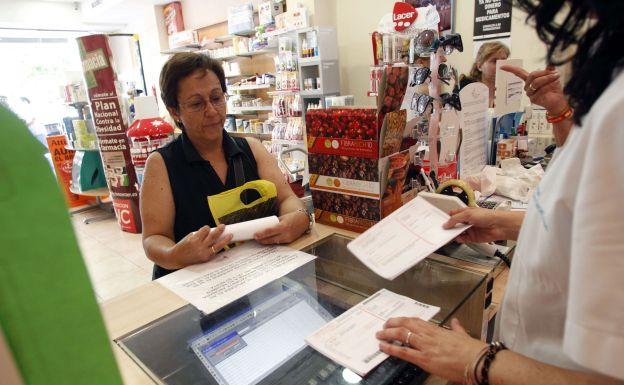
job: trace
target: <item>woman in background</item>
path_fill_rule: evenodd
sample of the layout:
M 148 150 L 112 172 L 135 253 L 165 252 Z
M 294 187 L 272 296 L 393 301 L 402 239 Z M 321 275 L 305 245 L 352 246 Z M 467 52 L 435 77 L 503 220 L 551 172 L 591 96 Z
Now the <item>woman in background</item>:
M 479 50 L 475 61 L 469 74 L 461 76 L 459 82 L 460 90 L 469 84 L 476 82 L 480 82 L 486 85 L 489 89 L 489 101 L 490 107 L 494 106 L 496 68 L 496 62 L 499 60 L 506 60 L 510 55 L 510 51 L 508 47 L 500 42 L 490 42 L 482 45 Z

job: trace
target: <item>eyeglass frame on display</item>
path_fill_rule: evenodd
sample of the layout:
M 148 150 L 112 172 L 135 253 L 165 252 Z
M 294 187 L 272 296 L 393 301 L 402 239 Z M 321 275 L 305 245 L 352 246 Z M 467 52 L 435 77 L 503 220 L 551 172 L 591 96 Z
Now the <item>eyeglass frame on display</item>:
M 426 80 L 431 78 L 431 69 L 428 67 L 419 67 L 415 72 L 410 87 L 424 84 Z M 444 63 L 440 63 L 438 70 L 438 78 L 443 82 L 448 85 L 450 85 L 450 80 L 452 79 L 453 71 L 451 67 Z M 443 73 L 440 73 L 444 67 Z
M 420 32 L 413 40 L 415 45 L 414 52 L 420 56 L 425 57 L 436 51 L 441 46 L 443 49 L 445 54 L 448 55 L 452 54 L 453 50 L 458 50 L 459 52 L 463 52 L 463 42 L 461 34 L 450 34 L 446 36 L 437 37 L 438 32 L 435 30 L 428 29 Z M 434 40 L 428 45 L 418 44 L 418 40 L 426 33 L 433 33 Z
M 424 115 L 429 107 L 429 105 L 433 106 L 433 101 L 436 99 L 431 96 L 426 94 L 414 94 L 410 103 L 410 109 L 417 112 L 416 113 L 421 116 Z M 448 105 L 458 111 L 462 111 L 461 101 L 458 93 L 442 93 L 439 98 L 444 108 Z M 414 106 L 414 101 L 416 101 L 416 106 Z M 424 108 L 423 106 L 424 101 Z

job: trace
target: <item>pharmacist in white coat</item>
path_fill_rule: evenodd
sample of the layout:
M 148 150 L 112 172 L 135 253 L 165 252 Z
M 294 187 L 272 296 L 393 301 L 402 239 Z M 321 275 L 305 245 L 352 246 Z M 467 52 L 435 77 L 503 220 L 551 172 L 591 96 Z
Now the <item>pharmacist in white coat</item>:
M 434 374 L 465 384 L 521 385 L 594 384 L 624 384 L 624 70 L 624 50 L 620 49 L 624 35 L 624 24 L 620 20 L 624 7 L 623 1 L 593 0 L 545 1 L 519 0 L 519 5 L 526 10 L 550 49 L 549 62 L 554 63 L 553 52 L 577 44 L 577 51 L 572 59 L 573 75 L 562 94 L 557 73 L 553 67 L 531 73 L 512 67 L 505 69 L 525 79 L 525 89 L 532 102 L 545 107 L 554 126 L 559 147 L 530 203 L 527 214 L 493 212 L 481 209 L 468 209 L 454 213 L 447 228 L 463 222 L 474 226 L 458 239 L 465 242 L 480 242 L 504 239 L 517 239 L 518 243 L 503 303 L 497 321 L 497 342 L 488 345 L 467 335 L 455 319 L 450 331 L 416 319 L 404 318 L 391 319 L 378 334 L 384 352 L 411 362 Z M 566 20 L 563 25 L 555 24 L 555 20 Z M 389 341 L 400 341 L 402 346 L 393 345 Z M 560 11 L 564 17 L 554 17 Z

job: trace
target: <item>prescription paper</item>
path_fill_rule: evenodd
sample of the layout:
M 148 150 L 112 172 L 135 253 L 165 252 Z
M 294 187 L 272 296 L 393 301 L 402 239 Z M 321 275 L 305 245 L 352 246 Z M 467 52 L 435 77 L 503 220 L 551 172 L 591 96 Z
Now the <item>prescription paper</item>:
M 382 289 L 333 320 L 306 338 L 306 342 L 314 349 L 341 365 L 348 368 L 360 376 L 364 376 L 387 358 L 389 356 L 379 350 L 379 341 L 374 334 L 383 329 L 383 325 L 388 319 L 396 317 L 417 317 L 427 321 L 437 314 L 441 308 L 421 303 L 407 297 L 399 295 L 388 290 Z

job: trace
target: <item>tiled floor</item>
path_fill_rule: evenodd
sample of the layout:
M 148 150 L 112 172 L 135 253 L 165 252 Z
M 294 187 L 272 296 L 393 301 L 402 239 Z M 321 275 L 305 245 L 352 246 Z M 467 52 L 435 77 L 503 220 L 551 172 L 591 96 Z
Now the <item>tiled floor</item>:
M 115 218 L 111 217 L 105 220 L 88 224 L 85 224 L 83 220 L 90 217 L 106 215 L 105 211 L 97 210 L 91 210 L 86 212 L 72 215 L 72 220 L 77 238 L 99 302 L 103 302 L 151 281 L 152 268 L 153 264 L 145 255 L 142 247 L 140 234 L 132 234 L 121 231 Z

